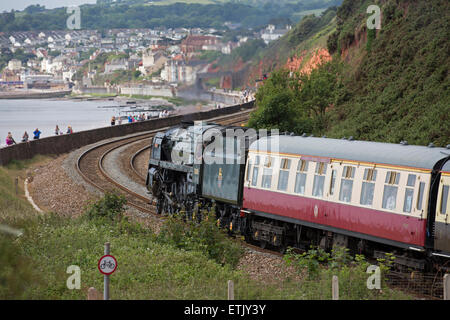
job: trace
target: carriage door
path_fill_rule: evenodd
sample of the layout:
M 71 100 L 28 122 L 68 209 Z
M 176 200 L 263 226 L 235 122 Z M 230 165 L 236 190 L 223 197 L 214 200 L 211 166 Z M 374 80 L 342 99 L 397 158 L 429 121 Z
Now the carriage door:
M 435 249 L 450 254 L 450 190 L 450 174 L 444 172 L 441 176 L 437 200 L 436 208 L 435 231 Z

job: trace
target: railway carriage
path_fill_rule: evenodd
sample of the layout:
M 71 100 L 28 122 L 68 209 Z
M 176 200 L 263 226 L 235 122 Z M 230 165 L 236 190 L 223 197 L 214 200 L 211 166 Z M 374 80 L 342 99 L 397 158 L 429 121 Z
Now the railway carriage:
M 397 248 L 397 262 L 406 266 L 418 268 L 425 268 L 424 254 L 450 258 L 450 230 L 448 226 L 450 174 L 449 149 L 395 144 L 296 136 L 278 136 L 260 139 L 250 146 L 244 184 L 243 211 L 249 219 L 251 238 L 264 246 L 268 244 L 282 249 L 287 245 L 308 247 L 312 243 L 328 248 L 335 244 L 346 246 L 360 252 L 369 252 L 376 257 Z M 436 202 L 439 206 L 436 213 Z

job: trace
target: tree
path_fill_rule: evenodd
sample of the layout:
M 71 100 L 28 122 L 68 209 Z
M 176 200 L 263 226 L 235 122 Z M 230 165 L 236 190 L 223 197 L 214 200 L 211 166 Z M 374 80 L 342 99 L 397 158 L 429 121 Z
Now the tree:
M 256 103 L 258 108 L 251 116 L 249 122 L 249 126 L 259 129 L 264 128 L 270 129 L 277 128 L 280 132 L 289 131 L 291 132 L 308 131 L 312 130 L 311 122 L 308 118 L 308 114 L 303 110 L 298 102 L 297 88 L 298 86 L 296 82 L 298 79 L 291 77 L 288 71 L 284 70 L 280 70 L 273 73 L 269 79 L 265 80 L 264 84 L 258 91 L 256 95 Z
M 317 68 L 312 70 L 310 74 L 301 74 L 299 77 L 301 84 L 298 93 L 298 100 L 304 110 L 309 110 L 311 118 L 314 123 L 314 133 L 322 135 L 328 127 L 328 117 L 326 111 L 334 104 L 337 91 L 337 84 L 338 64 L 329 62 L 321 65 Z
M 287 131 L 302 134 L 303 132 L 321 135 L 325 132 L 328 126 L 328 117 L 327 112 L 334 104 L 338 90 L 338 83 L 337 78 L 339 69 L 337 63 L 327 63 L 321 65 L 309 74 L 296 72 L 292 73 L 286 70 L 275 71 L 265 82 L 263 86 L 259 89 L 256 95 L 256 103 L 258 108 L 251 116 L 249 122 L 249 126 L 259 129 L 264 128 L 270 129 L 277 128 L 282 132 Z

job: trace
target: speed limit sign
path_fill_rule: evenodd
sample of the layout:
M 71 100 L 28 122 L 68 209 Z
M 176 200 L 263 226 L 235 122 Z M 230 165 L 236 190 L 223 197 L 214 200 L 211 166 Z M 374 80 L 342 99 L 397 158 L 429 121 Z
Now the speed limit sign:
M 110 255 L 103 255 L 98 262 L 98 268 L 101 273 L 105 275 L 110 275 L 116 270 L 117 266 L 117 261 L 114 256 Z

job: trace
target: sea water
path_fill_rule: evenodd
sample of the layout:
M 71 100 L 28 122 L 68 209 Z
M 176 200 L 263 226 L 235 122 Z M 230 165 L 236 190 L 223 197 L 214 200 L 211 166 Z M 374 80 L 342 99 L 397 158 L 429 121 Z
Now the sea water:
M 0 100 L 0 146 L 5 146 L 8 132 L 12 133 L 14 139 L 18 144 L 26 130 L 31 141 L 33 138 L 33 132 L 37 128 L 42 132 L 40 137 L 46 137 L 55 135 L 55 128 L 57 124 L 60 130 L 65 134 L 69 125 L 71 126 L 74 132 L 109 126 L 111 121 L 112 116 L 120 115 L 119 102 L 115 101 L 102 100 L 90 101 L 64 100 L 65 99 L 53 100 L 29 99 L 31 100 Z

